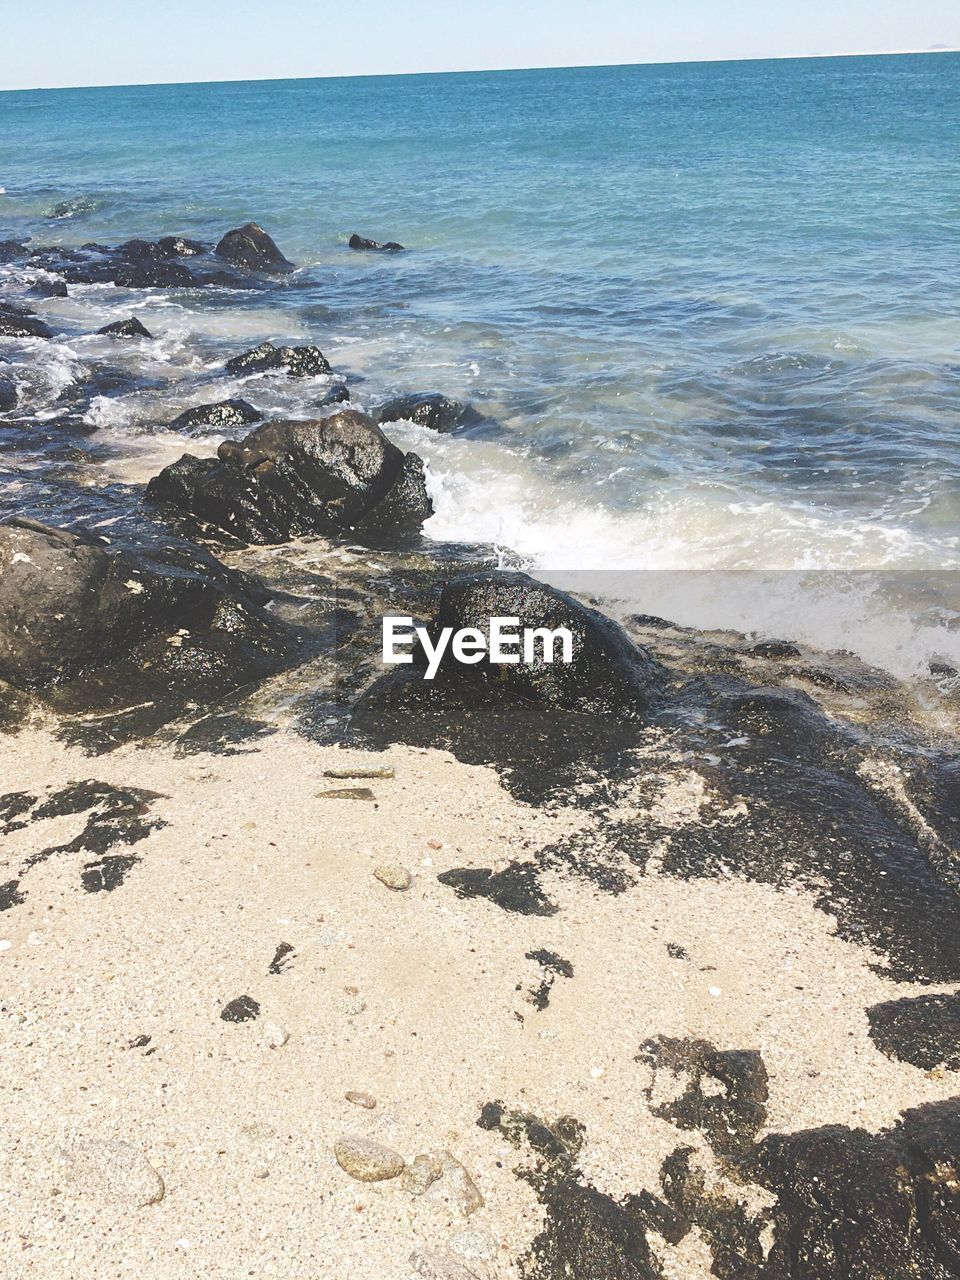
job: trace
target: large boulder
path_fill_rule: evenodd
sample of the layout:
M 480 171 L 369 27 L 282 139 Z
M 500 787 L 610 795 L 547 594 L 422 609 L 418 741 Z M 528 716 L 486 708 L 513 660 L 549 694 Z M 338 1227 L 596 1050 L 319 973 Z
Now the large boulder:
M 224 441 L 216 457 L 202 459 L 186 454 L 151 481 L 146 492 L 151 499 L 177 508 L 205 526 L 248 543 L 273 544 L 304 535 L 353 533 L 375 537 L 416 532 L 433 511 L 425 486 L 422 461 L 414 454 L 402 454 L 367 416 L 349 409 L 322 420 L 268 422 L 239 441 Z
M 555 707 L 617 717 L 644 710 L 663 679 L 663 668 L 647 651 L 635 645 L 615 622 L 563 592 L 520 573 L 491 572 L 460 576 L 444 585 L 434 623 L 429 629 L 434 636 L 444 628 L 478 630 L 489 639 L 492 618 L 518 619 L 513 630 L 565 628 L 572 635 L 572 662 L 563 663 L 561 645 L 554 646 L 554 661 L 545 661 L 543 645 L 537 644 L 532 663 L 494 664 L 487 657 L 472 666 L 455 661 L 449 648 L 441 670 L 445 680 L 488 683 L 497 691 L 509 691 L 525 699 Z
M 0 526 L 0 678 L 21 690 L 40 688 L 107 667 L 129 656 L 138 646 L 160 639 L 160 647 L 148 665 L 153 669 L 184 648 L 191 649 L 193 667 L 201 666 L 204 646 L 222 656 L 225 646 L 238 666 L 238 683 L 256 673 L 284 647 L 280 624 L 262 610 L 264 594 L 201 550 L 176 543 L 139 552 L 109 547 L 88 534 L 52 528 L 28 519 L 16 518 Z M 243 650 L 248 639 L 256 655 Z
M 276 347 L 272 342 L 266 341 L 256 348 L 231 359 L 226 364 L 227 371 L 236 376 L 246 376 L 276 370 L 284 370 L 291 376 L 298 377 L 319 376 L 330 372 L 330 365 L 320 350 L 314 346 L 294 347 L 286 346 Z
M 242 227 L 227 231 L 214 250 L 216 256 L 235 265 L 251 270 L 272 273 L 288 273 L 296 269 L 294 265 L 282 254 L 273 240 L 258 224 L 250 222 Z
M 395 252 L 404 250 L 404 246 L 396 242 L 390 241 L 383 243 L 363 237 L 356 233 L 350 236 L 349 249 L 360 251 Z
M 192 431 L 200 427 L 222 428 L 226 429 L 249 425 L 260 420 L 262 415 L 256 408 L 243 399 L 236 398 L 223 401 L 195 406 L 182 413 L 170 423 L 168 429 L 175 431 Z
M 483 416 L 470 405 L 447 397 L 437 392 L 398 396 L 383 404 L 374 414 L 379 423 L 407 420 L 441 433 L 452 432 L 460 428 L 478 424 L 484 421 Z

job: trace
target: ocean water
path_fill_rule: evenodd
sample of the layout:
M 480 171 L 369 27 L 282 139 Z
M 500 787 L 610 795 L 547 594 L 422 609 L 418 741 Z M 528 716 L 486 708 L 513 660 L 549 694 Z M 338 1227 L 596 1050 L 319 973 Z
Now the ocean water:
M 110 345 L 89 330 L 134 310 L 159 337 L 135 358 L 163 387 L 102 401 L 94 410 L 103 437 L 115 440 L 114 474 L 140 480 L 184 448 L 163 426 L 197 397 L 197 384 L 233 354 L 266 338 L 317 341 L 362 406 L 402 391 L 438 390 L 470 400 L 491 417 L 490 427 L 446 438 L 400 423 L 391 434 L 426 458 L 437 511 L 425 532 L 436 540 L 479 540 L 515 550 L 537 571 L 724 569 L 924 571 L 960 568 L 960 54 L 0 93 L 0 235 L 29 236 L 36 243 L 79 243 L 178 233 L 209 240 L 249 218 L 263 223 L 300 270 L 276 291 L 130 294 L 109 286 L 86 286 L 42 305 L 45 317 L 77 335 L 51 349 L 14 351 L 42 404 Z M 309 413 L 317 388 L 265 379 L 257 388 L 219 378 L 212 398 L 241 393 L 271 411 Z M 407 254 L 364 256 L 345 247 L 351 231 L 408 245 Z

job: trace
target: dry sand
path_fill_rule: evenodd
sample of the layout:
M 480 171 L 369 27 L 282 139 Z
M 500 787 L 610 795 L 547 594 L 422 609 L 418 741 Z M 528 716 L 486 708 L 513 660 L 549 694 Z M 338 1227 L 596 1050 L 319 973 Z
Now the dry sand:
M 810 895 L 731 880 L 681 882 L 652 873 L 618 897 L 571 878 L 545 877 L 545 888 L 561 910 L 550 918 L 513 915 L 482 899 L 461 900 L 435 876 L 457 866 L 503 866 L 579 823 L 576 811 L 540 812 L 512 800 L 490 769 L 462 765 L 444 753 L 397 748 L 381 758 L 316 745 L 282 732 L 240 755 L 177 757 L 169 747 L 126 748 L 94 760 L 33 731 L 0 741 L 0 792 L 27 790 L 40 796 L 87 777 L 162 792 L 149 814 L 165 824 L 130 851 L 141 859 L 113 892 L 84 893 L 79 873 L 91 854 L 61 853 L 33 866 L 21 879 L 26 902 L 0 915 L 0 950 L 2 1149 L 0 1224 L 4 1278 L 271 1277 L 335 1280 L 411 1280 L 413 1252 L 448 1250 L 482 1280 L 511 1280 L 543 1217 L 534 1193 L 515 1173 L 525 1156 L 476 1124 L 482 1103 L 497 1099 L 546 1118 L 574 1114 L 587 1128 L 581 1168 L 597 1187 L 614 1195 L 656 1187 L 660 1162 L 676 1145 L 699 1141 L 649 1113 L 650 1069 L 635 1060 L 644 1039 L 660 1034 L 701 1037 L 722 1048 L 759 1048 L 770 1073 L 769 1128 L 788 1130 L 834 1122 L 879 1130 L 908 1106 L 955 1095 L 957 1080 L 889 1061 L 868 1039 L 865 1006 L 907 991 L 872 971 L 872 953 L 839 939 Z M 468 1168 L 486 1203 L 466 1220 L 447 1176 L 416 1198 L 394 1181 L 362 1185 L 337 1167 L 332 1146 L 345 1133 L 377 1139 L 406 1156 L 447 1149 Z M 140 1150 L 164 1180 L 163 1199 L 136 1209 L 81 1163 L 71 1169 L 60 1153 L 78 1140 L 120 1139 Z M 78 835 L 83 814 L 32 822 L 1 839 L 0 884 L 15 877 L 29 855 Z M 677 1250 L 650 1236 L 670 1280 L 706 1280 L 711 1257 L 694 1231 Z M 525 953 L 545 947 L 572 963 L 573 978 L 556 977 L 547 1009 L 537 1011 L 525 995 L 543 975 Z M 322 775 L 344 765 L 392 764 L 396 777 L 347 782 Z M 260 1018 L 237 1025 L 220 1019 L 223 1005 L 242 994 L 260 1002 Z M 408 892 L 390 891 L 372 873 L 384 862 L 403 864 L 414 876 Z M 370 787 L 377 801 L 322 798 L 319 792 L 352 785 Z M 676 821 L 696 821 L 696 796 L 674 796 Z M 281 941 L 296 949 L 283 973 L 267 973 Z M 371 1111 L 344 1100 L 353 1089 L 378 1099 Z M 672 958 L 666 943 L 682 945 L 689 958 Z

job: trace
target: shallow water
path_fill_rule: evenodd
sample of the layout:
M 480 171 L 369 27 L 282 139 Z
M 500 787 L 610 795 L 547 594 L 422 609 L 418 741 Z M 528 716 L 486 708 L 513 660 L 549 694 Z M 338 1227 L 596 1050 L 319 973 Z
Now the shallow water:
M 268 412 L 311 413 L 319 398 L 317 384 L 224 378 L 223 360 L 267 337 L 317 341 L 363 406 L 399 391 L 437 389 L 474 400 L 496 425 L 454 439 L 399 425 L 391 434 L 427 458 L 437 513 L 426 529 L 433 539 L 490 541 L 514 549 L 540 570 L 723 568 L 919 570 L 960 568 L 960 307 L 955 286 L 960 266 L 960 55 L 938 55 L 0 94 L 0 233 L 71 244 L 177 232 L 209 240 L 249 217 L 262 221 L 301 270 L 278 291 L 132 294 L 109 286 L 72 287 L 70 298 L 35 304 L 64 340 L 2 345 L 41 413 L 85 363 L 131 364 L 159 385 L 95 403 L 88 412 L 112 453 L 103 475 L 140 481 L 184 447 L 161 428 L 190 403 L 240 393 Z M 132 352 L 88 333 L 135 309 L 159 339 Z M 405 255 L 361 255 L 345 249 L 351 231 L 408 244 Z M 947 609 L 916 653 L 942 653 Z M 683 621 L 724 622 L 711 611 Z

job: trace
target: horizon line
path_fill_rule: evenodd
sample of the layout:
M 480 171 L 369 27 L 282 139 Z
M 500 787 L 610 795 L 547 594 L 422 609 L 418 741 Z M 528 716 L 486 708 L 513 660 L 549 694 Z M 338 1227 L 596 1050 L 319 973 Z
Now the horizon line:
M 657 59 L 645 62 L 569 64 L 519 67 L 497 67 L 435 71 L 360 72 L 348 75 L 332 74 L 250 77 L 185 81 L 169 80 L 6 88 L 0 89 L 0 94 L 73 92 L 103 89 L 170 87 L 191 87 L 205 85 L 231 85 L 385 78 L 403 78 L 460 75 L 513 74 L 535 71 L 620 69 L 632 67 L 718 65 L 746 63 L 916 56 L 931 56 L 960 53 L 960 45 L 909 49 L 717 58 Z

